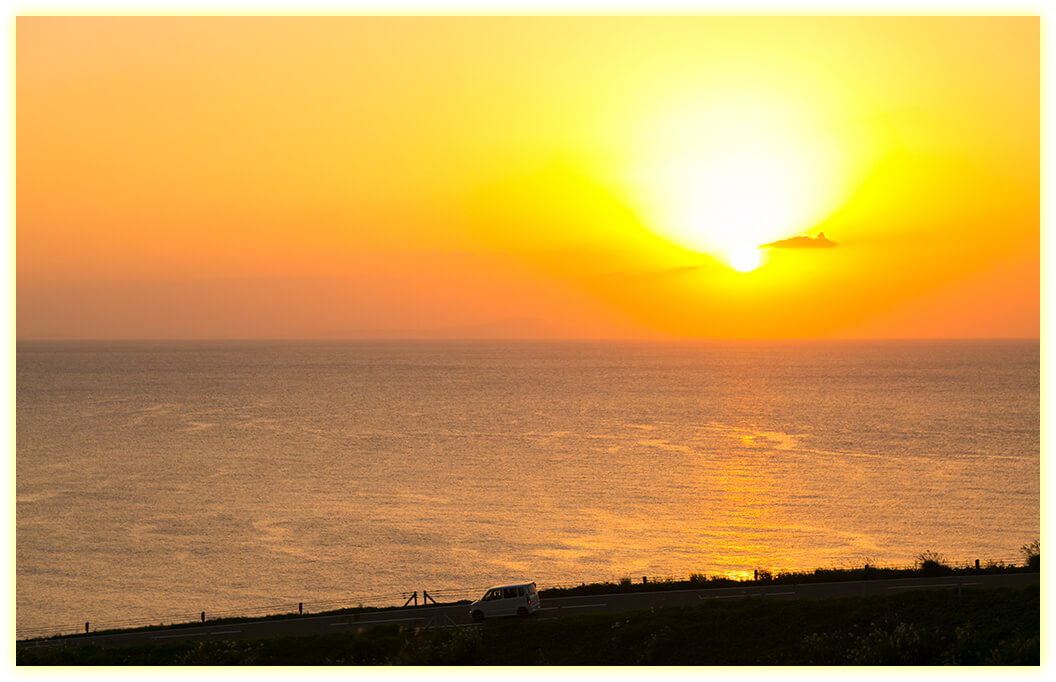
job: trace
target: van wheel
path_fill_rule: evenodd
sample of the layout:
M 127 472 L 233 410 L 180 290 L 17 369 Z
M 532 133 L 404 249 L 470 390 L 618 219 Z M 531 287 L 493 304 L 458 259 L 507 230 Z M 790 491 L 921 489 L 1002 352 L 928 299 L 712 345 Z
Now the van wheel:
M 520 607 L 517 612 L 518 617 L 524 618 L 528 617 L 529 613 L 525 607 Z
M 483 612 L 479 610 L 472 612 L 472 617 L 474 621 L 479 622 L 483 622 L 485 617 Z

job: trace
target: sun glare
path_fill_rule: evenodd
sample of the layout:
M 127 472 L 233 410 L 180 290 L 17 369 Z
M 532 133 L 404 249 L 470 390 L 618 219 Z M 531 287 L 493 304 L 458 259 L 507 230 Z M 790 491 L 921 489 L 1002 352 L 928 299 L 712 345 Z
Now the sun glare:
M 685 249 L 713 255 L 742 273 L 760 267 L 759 245 L 801 234 L 811 229 L 850 197 L 862 160 L 849 158 L 847 135 L 824 124 L 826 117 L 792 96 L 775 92 L 740 94 L 693 104 L 682 103 L 680 111 L 663 114 L 652 124 L 660 132 L 648 137 L 629 184 L 635 189 L 637 207 L 651 231 Z
M 744 247 L 731 252 L 728 256 L 728 261 L 731 267 L 739 272 L 749 272 L 759 267 L 761 260 L 758 249 L 750 247 Z

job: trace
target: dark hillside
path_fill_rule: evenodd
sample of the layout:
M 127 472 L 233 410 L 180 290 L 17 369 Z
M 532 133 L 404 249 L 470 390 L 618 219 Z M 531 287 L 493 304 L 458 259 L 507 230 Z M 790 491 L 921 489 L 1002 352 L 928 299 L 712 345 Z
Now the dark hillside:
M 1040 613 L 1039 588 L 1022 589 L 930 590 L 877 597 L 782 601 L 743 600 L 708 603 L 693 607 L 545 619 L 495 621 L 476 626 L 434 631 L 399 630 L 395 627 L 378 627 L 355 633 L 248 641 L 184 642 L 145 646 L 108 648 L 82 647 L 18 650 L 18 665 L 634 665 L 1038 665 L 1040 661 Z

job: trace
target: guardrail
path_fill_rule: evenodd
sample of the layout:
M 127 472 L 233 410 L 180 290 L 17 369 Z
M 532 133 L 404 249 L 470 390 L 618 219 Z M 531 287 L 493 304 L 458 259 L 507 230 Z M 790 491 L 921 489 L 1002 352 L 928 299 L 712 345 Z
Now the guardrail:
M 383 594 L 363 595 L 354 594 L 330 599 L 291 601 L 277 601 L 229 609 L 210 609 L 202 611 L 173 612 L 137 618 L 90 620 L 82 624 L 69 624 L 32 627 L 16 627 L 16 639 L 24 639 L 156 626 L 183 625 L 232 618 L 255 618 L 273 616 L 312 614 L 355 608 L 387 608 L 407 605 L 408 600 L 414 598 L 415 604 L 440 603 L 479 598 L 487 587 L 477 589 L 413 591 Z
M 337 598 L 294 602 L 286 600 L 229 609 L 161 614 L 148 617 L 87 621 L 83 624 L 68 624 L 34 627 L 16 628 L 16 639 L 22 639 L 166 625 L 189 624 L 231 618 L 247 618 L 289 615 L 313 614 L 355 608 L 385 608 L 453 602 L 478 599 L 490 585 L 476 588 L 427 590 L 368 595 L 353 594 Z M 690 581 L 692 576 L 704 576 L 704 571 L 687 575 L 656 575 L 611 577 L 606 581 L 615 585 L 641 582 L 650 583 L 673 583 Z M 1022 558 L 1010 560 L 974 560 L 960 563 L 944 562 L 945 566 L 957 569 L 1014 567 L 1022 565 Z M 778 577 L 783 573 L 811 574 L 813 570 L 760 568 L 757 572 L 747 571 L 737 578 L 748 583 L 757 580 L 763 570 L 768 577 Z M 882 570 L 912 570 L 918 568 L 919 564 L 870 564 L 864 566 Z M 570 589 L 587 584 L 582 581 L 538 584 L 538 589 Z M 861 570 L 863 565 L 844 564 L 816 569 L 822 571 L 840 571 Z M 725 577 L 729 574 L 712 573 L 708 579 Z M 605 582 L 601 579 L 592 579 L 592 583 Z

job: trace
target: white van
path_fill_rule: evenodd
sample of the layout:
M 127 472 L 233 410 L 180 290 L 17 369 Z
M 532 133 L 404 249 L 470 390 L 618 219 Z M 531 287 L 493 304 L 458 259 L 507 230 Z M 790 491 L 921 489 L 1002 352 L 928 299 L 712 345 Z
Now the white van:
M 474 621 L 482 621 L 487 617 L 515 616 L 526 617 L 535 614 L 540 604 L 535 582 L 490 587 L 482 598 L 470 605 L 470 613 Z

